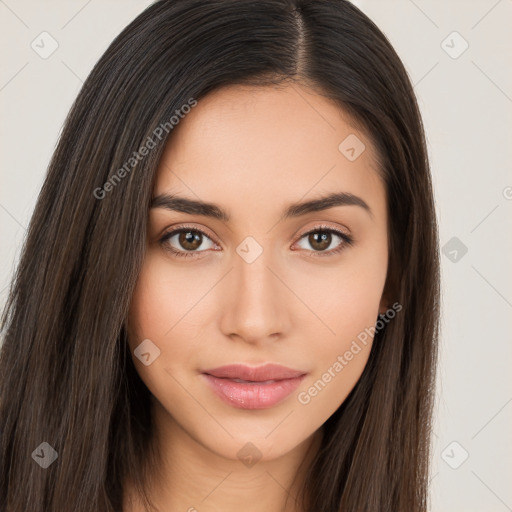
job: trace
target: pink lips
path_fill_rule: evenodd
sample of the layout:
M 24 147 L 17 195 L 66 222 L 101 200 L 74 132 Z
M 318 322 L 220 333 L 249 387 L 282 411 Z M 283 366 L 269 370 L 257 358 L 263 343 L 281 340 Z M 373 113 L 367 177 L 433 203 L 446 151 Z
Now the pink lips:
M 264 409 L 275 405 L 283 400 L 297 388 L 306 375 L 306 372 L 291 369 L 280 365 L 268 364 L 258 367 L 251 367 L 240 364 L 235 364 L 206 370 L 202 372 L 213 391 L 222 399 L 234 407 L 246 409 Z

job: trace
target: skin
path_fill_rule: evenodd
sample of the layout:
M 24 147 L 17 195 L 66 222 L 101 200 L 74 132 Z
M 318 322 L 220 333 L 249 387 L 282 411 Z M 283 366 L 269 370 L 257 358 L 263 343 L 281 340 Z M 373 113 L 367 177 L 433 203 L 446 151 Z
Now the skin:
M 305 87 L 295 84 L 278 87 L 229 86 L 209 94 L 175 127 L 159 165 L 153 196 L 166 193 L 217 204 L 230 213 L 230 222 L 159 208 L 151 208 L 146 256 L 131 303 L 128 326 L 131 351 L 148 338 L 160 349 L 160 355 L 147 367 L 133 355 L 135 367 L 152 394 L 158 451 L 166 462 L 152 477 L 151 498 L 164 511 L 293 512 L 300 510 L 294 499 L 301 487 L 306 463 L 319 447 L 324 422 L 337 410 L 359 379 L 368 359 L 372 340 L 306 404 L 298 402 L 298 393 L 306 391 L 350 348 L 352 342 L 389 307 L 383 295 L 388 265 L 386 194 L 375 164 L 376 154 L 369 138 L 350 124 L 349 118 L 333 102 Z M 256 367 L 270 361 L 309 373 L 299 388 L 278 405 L 262 410 L 243 410 L 222 402 L 206 384 L 200 370 L 238 362 Z M 371 208 L 373 216 L 359 206 L 345 205 L 280 221 L 281 214 L 290 203 L 309 200 L 334 191 L 350 192 L 362 198 Z M 173 256 L 158 239 L 182 224 L 207 231 L 195 255 L 187 258 Z M 355 243 L 336 254 L 320 256 L 307 233 L 320 223 L 352 235 Z M 337 147 L 349 134 L 355 134 L 367 147 L 357 159 L 351 162 Z M 256 260 L 249 264 L 235 250 L 250 235 L 264 250 Z M 236 453 L 249 442 L 258 448 L 262 458 L 252 467 L 245 467 Z M 125 510 L 143 510 L 126 483 Z M 323 250 L 328 252 L 346 242 L 333 234 Z M 186 253 L 177 234 L 167 245 Z

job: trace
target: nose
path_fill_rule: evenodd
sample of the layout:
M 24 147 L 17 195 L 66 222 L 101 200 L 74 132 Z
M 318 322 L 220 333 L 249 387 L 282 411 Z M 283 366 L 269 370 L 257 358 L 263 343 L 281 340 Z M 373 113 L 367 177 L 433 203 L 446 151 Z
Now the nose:
M 233 339 L 239 339 L 251 344 L 274 342 L 288 334 L 290 326 L 290 308 L 293 301 L 293 293 L 285 286 L 286 278 L 275 261 L 271 262 L 265 250 L 255 261 L 249 263 L 237 255 L 234 259 L 234 267 L 225 280 L 221 292 L 223 297 L 221 306 L 222 316 L 220 326 L 223 333 Z

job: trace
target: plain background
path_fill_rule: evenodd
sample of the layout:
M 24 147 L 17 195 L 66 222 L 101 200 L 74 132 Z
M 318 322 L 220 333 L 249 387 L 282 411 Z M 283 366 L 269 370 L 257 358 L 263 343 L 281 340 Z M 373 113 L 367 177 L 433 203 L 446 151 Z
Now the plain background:
M 511 384 L 512 342 L 511 330 L 512 296 L 512 128 L 512 0 L 395 0 L 353 0 L 386 34 L 406 66 L 419 101 L 427 134 L 440 226 L 443 284 L 441 346 L 431 486 L 431 512 L 512 512 L 512 388 Z M 0 77 L 0 138 L 2 159 L 0 185 L 0 306 L 5 303 L 7 291 L 35 202 L 66 115 L 85 78 L 115 36 L 151 2 L 147 0 L 67 0 L 39 2 L 35 0 L 0 0 L 0 28 L 3 38 Z M 54 38 L 59 47 L 45 59 L 31 46 L 49 48 Z

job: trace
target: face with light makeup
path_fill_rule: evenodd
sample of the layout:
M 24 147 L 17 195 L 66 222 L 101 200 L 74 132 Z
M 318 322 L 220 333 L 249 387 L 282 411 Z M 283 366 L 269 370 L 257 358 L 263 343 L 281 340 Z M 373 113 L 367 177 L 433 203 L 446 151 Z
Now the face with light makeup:
M 149 216 L 147 251 L 132 300 L 129 316 L 129 340 L 132 353 L 147 338 L 161 353 L 147 366 L 134 356 L 136 369 L 153 396 L 158 415 L 171 432 L 178 430 L 193 442 L 222 457 L 235 460 L 240 449 L 251 441 L 267 461 L 289 452 L 314 434 L 342 403 L 360 378 L 369 356 L 372 339 L 326 382 L 324 375 L 347 351 L 360 333 L 375 325 L 378 315 L 389 308 L 383 297 L 388 265 L 386 190 L 377 170 L 375 149 L 366 135 L 352 127 L 348 118 L 333 102 L 300 85 L 289 85 L 280 87 L 229 86 L 210 93 L 174 128 L 160 162 L 153 193 L 154 200 Z M 273 362 L 306 373 L 298 388 L 278 404 L 255 411 L 232 406 L 219 398 L 204 379 L 203 370 L 238 363 L 254 367 Z M 341 143 L 354 135 L 366 146 L 359 156 Z M 316 393 L 308 392 L 320 379 L 325 385 Z M 337 201 L 314 201 L 338 193 Z M 199 207 L 191 202 L 211 205 Z

